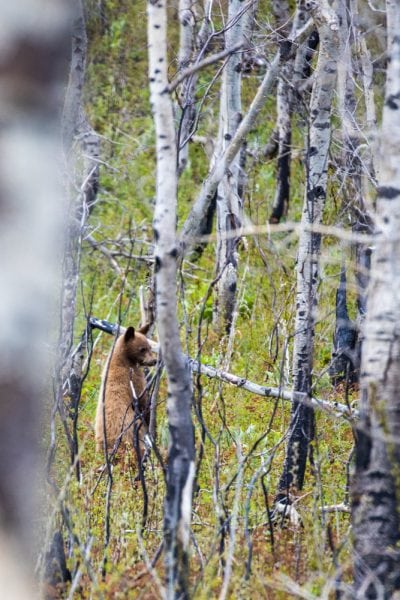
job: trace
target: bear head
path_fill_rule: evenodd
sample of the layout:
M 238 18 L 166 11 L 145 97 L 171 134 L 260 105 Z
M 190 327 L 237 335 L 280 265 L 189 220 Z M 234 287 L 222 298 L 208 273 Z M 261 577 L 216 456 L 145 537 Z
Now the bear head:
M 146 325 L 136 331 L 133 326 L 128 327 L 122 337 L 121 341 L 122 345 L 121 349 L 126 359 L 131 365 L 152 366 L 156 364 L 157 360 L 145 335 L 151 325 Z

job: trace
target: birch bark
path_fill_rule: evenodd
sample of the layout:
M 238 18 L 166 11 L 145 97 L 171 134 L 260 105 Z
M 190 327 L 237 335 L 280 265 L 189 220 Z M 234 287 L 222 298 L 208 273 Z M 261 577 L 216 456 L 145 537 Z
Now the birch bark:
M 70 68 L 68 85 L 66 90 L 62 120 L 62 136 L 64 156 L 64 179 L 68 200 L 64 218 L 66 231 L 62 261 L 62 278 L 60 308 L 60 327 L 58 347 L 58 360 L 56 396 L 55 403 L 63 411 L 63 401 L 68 400 L 68 411 L 72 421 L 71 432 L 66 437 L 70 448 L 71 464 L 76 463 L 76 477 L 80 480 L 80 462 L 77 458 L 78 454 L 78 440 L 77 429 L 80 389 L 76 384 L 82 378 L 73 355 L 76 303 L 79 280 L 82 239 L 89 215 L 96 199 L 99 174 L 99 138 L 87 121 L 83 107 L 83 89 L 86 71 L 87 42 L 85 16 L 82 0 L 74 0 L 75 17 L 72 26 Z M 61 418 L 65 420 L 64 411 Z
M 245 116 L 241 122 L 235 134 L 226 149 L 216 162 L 203 185 L 190 213 L 183 226 L 181 234 L 181 252 L 184 255 L 191 251 L 197 240 L 200 234 L 200 228 L 209 207 L 214 197 L 218 187 L 231 163 L 238 153 L 245 138 L 253 126 L 272 88 L 278 73 L 279 67 L 279 54 L 277 54 L 273 60 Z
M 176 284 L 178 248 L 176 234 L 177 176 L 177 154 L 172 101 L 167 91 L 167 6 L 165 0 L 148 0 L 148 33 L 150 98 L 155 126 L 157 159 L 156 186 L 156 203 L 153 222 L 155 242 L 156 300 L 157 321 L 160 345 L 168 376 L 168 392 L 167 409 L 170 439 L 168 459 L 167 490 L 164 512 L 164 522 L 167 598 L 188 598 L 188 553 L 193 485 L 195 470 L 194 434 L 191 416 L 192 388 L 190 372 L 182 353 L 178 326 Z
M 235 305 L 237 282 L 238 252 L 237 246 L 240 239 L 239 231 L 233 239 L 229 234 L 233 231 L 240 229 L 242 221 L 242 200 L 239 196 L 238 189 L 240 170 L 240 147 L 237 153 L 233 158 L 230 164 L 229 169 L 218 186 L 217 195 L 217 232 L 216 271 L 220 276 L 216 289 L 217 293 L 214 315 L 214 324 L 220 333 L 229 332 L 232 320 Z M 222 75 L 218 150 L 223 154 L 236 131 L 242 118 L 241 109 L 241 55 L 233 54 L 229 59 Z M 235 23 L 227 29 L 225 36 L 225 46 L 229 49 L 244 41 L 244 33 L 248 28 L 249 10 L 243 11 L 243 2 L 239 0 L 230 0 L 228 12 L 228 23 Z
M 388 63 L 384 106 L 378 158 L 379 172 L 379 184 L 376 208 L 376 238 L 375 249 L 372 255 L 367 315 L 365 321 L 361 377 L 361 424 L 357 433 L 356 454 L 356 468 L 352 492 L 352 515 L 354 538 L 354 598 L 393 598 L 400 590 L 400 512 L 400 485 L 399 480 L 400 448 L 398 442 L 400 423 L 400 405 L 399 400 L 400 372 L 400 246 L 398 238 L 400 227 L 400 123 L 399 119 L 400 101 L 400 5 L 394 0 L 386 0 L 387 24 Z
M 188 162 L 189 134 L 193 124 L 195 111 L 194 106 L 195 100 L 194 96 L 197 80 L 197 74 L 185 79 L 179 90 L 179 102 L 181 114 L 178 130 L 178 173 L 181 174 Z M 179 0 L 180 42 L 178 60 L 180 71 L 186 68 L 190 65 L 193 51 L 195 32 L 195 22 L 193 10 L 193 0 Z
M 290 83 L 292 78 L 294 63 L 294 56 L 284 62 L 277 86 L 277 127 L 276 131 L 277 135 L 278 152 L 277 163 L 277 185 L 270 219 L 270 223 L 279 223 L 282 216 L 286 215 L 289 201 L 290 164 L 291 156 L 291 112 L 292 108 L 291 87 Z M 288 1 L 282 2 L 273 2 L 273 9 L 276 17 L 278 29 L 278 38 L 281 44 L 285 44 L 284 38 L 288 38 L 289 10 Z M 285 52 L 290 52 L 290 43 L 288 42 L 285 48 Z
M 338 21 L 335 13 L 327 3 L 309 2 L 308 5 L 319 32 L 320 42 L 318 59 L 311 99 L 309 131 L 309 144 L 307 153 L 306 176 L 307 180 L 302 219 L 302 225 L 307 227 L 300 235 L 297 262 L 297 278 L 295 335 L 293 355 L 293 386 L 294 394 L 300 392 L 311 396 L 314 327 L 317 302 L 317 288 L 319 276 L 319 262 L 321 235 L 311 231 L 312 225 L 317 225 L 321 223 L 326 196 L 328 152 L 330 141 L 330 128 L 331 107 L 336 77 L 336 66 L 338 50 Z M 283 471 L 278 488 L 278 499 L 288 496 L 291 489 L 297 490 L 302 488 L 304 479 L 309 443 L 313 437 L 314 411 L 294 400 L 291 413 L 290 430 Z
M 340 59 L 338 65 L 338 103 L 341 122 L 341 132 L 343 147 L 340 158 L 341 164 L 340 176 L 344 210 L 349 210 L 354 221 L 354 215 L 362 215 L 363 204 L 361 178 L 361 164 L 358 149 L 360 143 L 359 128 L 356 118 L 355 78 L 351 45 L 354 40 L 354 28 L 351 28 L 346 0 L 338 0 L 337 5 L 337 12 L 341 25 L 339 33 L 340 52 Z M 356 325 L 349 318 L 347 307 L 347 283 L 345 261 L 343 256 L 339 285 L 336 294 L 336 320 L 333 340 L 332 357 L 329 373 L 334 387 L 345 379 L 349 384 L 358 380 L 359 367 L 356 363 L 356 356 L 357 334 Z M 356 256 L 361 252 L 356 252 Z
M 215 196 L 218 186 L 238 153 L 246 137 L 254 125 L 272 89 L 278 75 L 281 63 L 279 50 L 271 62 L 271 63 L 249 107 L 229 144 L 212 167 L 207 178 L 204 183 L 182 228 L 180 239 L 180 250 L 183 256 L 190 252 L 196 244 L 201 232 L 201 227 L 208 209 Z M 301 30 L 293 32 L 290 37 L 290 42 L 301 42 L 311 31 L 308 22 Z M 242 9 L 252 11 L 254 0 L 249 0 Z M 298 22 L 297 15 L 293 21 Z

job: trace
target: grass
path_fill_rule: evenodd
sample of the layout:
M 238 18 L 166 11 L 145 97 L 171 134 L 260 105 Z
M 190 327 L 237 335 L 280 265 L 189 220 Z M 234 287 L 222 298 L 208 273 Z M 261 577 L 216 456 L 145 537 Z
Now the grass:
M 229 598 L 269 598 L 322 597 L 328 581 L 333 586 L 339 564 L 347 581 L 350 576 L 349 514 L 339 512 L 325 513 L 321 508 L 343 502 L 346 492 L 346 468 L 353 443 L 351 429 L 345 421 L 317 413 L 317 433 L 313 448 L 313 465 L 308 469 L 305 487 L 296 504 L 303 526 L 269 527 L 266 499 L 271 507 L 283 463 L 290 404 L 250 394 L 244 390 L 201 377 L 202 411 L 207 431 L 193 504 L 190 583 L 196 599 L 215 598 L 220 594 L 230 532 L 221 535 L 221 524 L 236 506 L 237 525 Z M 86 89 L 87 112 L 102 141 L 101 190 L 89 224 L 95 238 L 104 243 L 126 235 L 133 240 L 133 253 L 149 254 L 155 186 L 153 126 L 148 101 L 145 14 L 145 2 L 106 1 L 106 28 L 102 32 L 94 1 L 89 3 L 88 31 L 90 43 Z M 158 598 L 163 572 L 162 557 L 155 566 L 155 578 L 146 571 L 146 562 L 152 559 L 162 541 L 165 486 L 161 467 L 153 455 L 147 467 L 148 519 L 142 530 L 143 491 L 136 480 L 135 462 L 115 466 L 109 507 L 110 539 L 105 548 L 108 479 L 98 473 L 103 458 L 95 454 L 93 424 L 102 368 L 113 341 L 106 334 L 95 334 L 96 343 L 89 374 L 84 384 L 79 415 L 79 438 L 82 475 L 80 483 L 72 476 L 63 431 L 58 423 L 58 443 L 54 469 L 71 517 L 69 566 L 74 572 L 79 564 L 82 572 L 75 598 Z M 295 295 L 296 237 L 280 233 L 272 237 L 260 236 L 257 243 L 250 235 L 240 253 L 240 302 L 228 370 L 261 384 L 278 385 L 290 377 Z M 91 313 L 98 317 L 135 325 L 139 324 L 139 285 L 147 286 L 152 268 L 143 261 L 117 256 L 120 267 L 128 273 L 125 289 L 106 257 L 84 242 L 81 270 L 81 290 L 77 308 L 76 341 L 85 326 L 84 304 L 92 297 Z M 196 264 L 185 262 L 179 310 L 183 345 L 194 357 L 198 351 L 197 337 L 202 341 L 202 362 L 219 367 L 223 363 L 227 347 L 218 340 L 212 328 L 212 297 L 206 302 L 200 333 L 198 329 L 204 300 L 214 275 L 214 244 L 210 244 Z M 342 253 L 333 239 L 324 241 L 323 270 L 315 345 L 316 394 L 343 401 L 343 395 L 334 393 L 324 372 L 330 359 L 333 324 L 334 296 Z M 249 172 L 244 209 L 256 224 L 267 222 L 274 193 L 275 164 L 255 161 Z M 204 151 L 194 143 L 190 149 L 190 165 L 181 179 L 179 189 L 179 224 L 183 221 L 207 171 Z M 288 220 L 300 220 L 305 172 L 299 156 L 292 163 L 292 194 Z M 269 101 L 248 144 L 263 146 L 274 126 L 274 100 Z M 167 457 L 166 381 L 164 376 L 159 395 L 157 441 L 162 457 Z M 338 209 L 328 200 L 327 222 L 336 223 Z M 213 126 L 211 117 L 201 121 L 201 135 L 208 135 Z M 257 82 L 245 81 L 245 100 L 249 100 Z M 197 452 L 201 443 L 201 425 L 194 416 Z M 295 143 L 301 150 L 304 132 L 299 129 L 294 134 Z M 90 539 L 88 557 L 94 573 L 90 579 L 84 554 Z M 171 55 L 176 39 L 176 19 L 172 24 Z M 246 456 L 259 439 L 258 445 L 242 466 L 238 456 Z M 205 108 L 211 116 L 216 104 L 212 98 Z M 245 568 L 252 552 L 251 575 Z M 205 86 L 211 74 L 201 74 Z M 71 542 L 72 532 L 81 543 Z

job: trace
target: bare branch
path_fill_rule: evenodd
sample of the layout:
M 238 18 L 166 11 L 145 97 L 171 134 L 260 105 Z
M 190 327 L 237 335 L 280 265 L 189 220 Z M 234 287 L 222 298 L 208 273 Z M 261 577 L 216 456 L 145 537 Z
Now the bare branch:
M 279 387 L 263 386 L 253 382 L 247 379 L 199 362 L 189 357 L 187 359 L 192 372 L 203 374 L 210 378 L 215 378 L 260 396 L 280 399 L 291 402 L 293 401 L 293 392 Z M 357 418 L 358 412 L 341 403 L 324 400 L 313 397 L 309 398 L 306 394 L 298 393 L 295 396 L 295 400 L 313 408 L 322 410 L 331 416 L 336 417 L 343 417 L 351 419 Z M 90 317 L 89 322 L 91 327 L 99 329 L 114 336 L 118 330 L 121 335 L 127 330 L 123 327 L 119 327 L 115 324 L 94 317 Z M 154 352 L 159 352 L 159 346 L 156 341 L 148 340 Z
M 243 43 L 241 42 L 232 47 L 210 56 L 197 63 L 196 63 L 180 72 L 170 83 L 167 87 L 167 91 L 170 93 L 174 91 L 184 80 L 200 70 L 215 63 L 236 52 L 243 47 Z

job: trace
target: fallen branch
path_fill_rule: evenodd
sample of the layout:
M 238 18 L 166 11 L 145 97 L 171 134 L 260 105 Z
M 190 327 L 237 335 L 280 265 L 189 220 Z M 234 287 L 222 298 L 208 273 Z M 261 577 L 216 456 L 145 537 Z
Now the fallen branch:
M 279 387 L 262 386 L 246 379 L 204 364 L 200 364 L 189 357 L 189 364 L 194 372 L 199 372 L 210 378 L 216 378 L 246 390 L 257 395 L 279 399 L 291 402 L 293 401 L 293 392 L 290 390 L 285 390 Z M 300 393 L 296 393 L 294 399 L 304 404 L 313 408 L 318 408 L 334 416 L 344 416 L 349 418 L 353 418 L 357 416 L 357 411 L 351 410 L 348 406 L 338 402 L 333 402 L 315 398 L 309 398 L 306 394 Z
M 296 393 L 295 396 L 291 390 L 285 390 L 279 387 L 262 386 L 251 381 L 211 366 L 205 365 L 189 357 L 188 362 L 191 369 L 194 373 L 200 373 L 210 378 L 216 378 L 235 386 L 260 396 L 274 398 L 292 402 L 294 399 L 299 402 L 315 409 L 319 409 L 334 417 L 344 417 L 350 420 L 358 418 L 358 411 L 350 408 L 346 405 L 341 403 L 310 397 L 303 393 Z M 92 328 L 96 328 L 113 335 L 124 333 L 125 329 L 124 327 L 93 317 L 89 317 L 89 323 Z M 150 339 L 149 342 L 154 352 L 158 352 L 159 345 Z
M 326 513 L 334 513 L 338 512 L 351 513 L 351 507 L 347 504 L 343 502 L 342 503 L 335 505 L 331 505 L 320 507 L 320 511 Z

